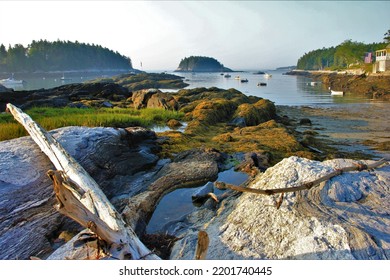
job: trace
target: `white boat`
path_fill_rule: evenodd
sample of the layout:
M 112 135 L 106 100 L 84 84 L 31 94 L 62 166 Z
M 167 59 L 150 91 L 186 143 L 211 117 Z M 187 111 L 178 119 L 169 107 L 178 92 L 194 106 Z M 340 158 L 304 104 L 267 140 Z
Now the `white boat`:
M 344 92 L 342 91 L 337 91 L 331 90 L 331 95 L 338 96 L 343 96 L 344 94 Z
M 69 81 L 73 79 L 71 78 L 69 78 L 65 77 L 64 73 L 62 77 L 61 76 L 61 81 Z
M 240 76 L 236 76 L 235 78 L 236 80 L 240 80 L 241 79 Z
M 270 78 L 273 76 L 271 74 L 267 73 L 265 73 L 264 76 L 266 78 Z
M 23 86 L 26 82 L 23 80 L 18 80 L 14 79 L 13 74 L 12 77 L 5 79 L 0 80 L 0 84 L 1 84 L 6 87 Z

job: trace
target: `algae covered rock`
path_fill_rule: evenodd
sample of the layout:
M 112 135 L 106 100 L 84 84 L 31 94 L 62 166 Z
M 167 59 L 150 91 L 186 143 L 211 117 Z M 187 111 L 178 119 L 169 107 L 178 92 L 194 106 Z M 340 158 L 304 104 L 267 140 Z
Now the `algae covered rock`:
M 237 118 L 244 118 L 247 126 L 255 126 L 259 124 L 270 120 L 276 117 L 276 109 L 274 103 L 265 99 L 263 99 L 253 104 L 246 103 L 239 105 L 235 114 Z
M 137 91 L 132 94 L 132 99 L 133 105 L 135 109 L 150 108 L 157 108 L 169 110 L 178 110 L 178 104 L 173 96 L 168 93 L 164 93 L 159 90 L 155 89 L 146 89 Z

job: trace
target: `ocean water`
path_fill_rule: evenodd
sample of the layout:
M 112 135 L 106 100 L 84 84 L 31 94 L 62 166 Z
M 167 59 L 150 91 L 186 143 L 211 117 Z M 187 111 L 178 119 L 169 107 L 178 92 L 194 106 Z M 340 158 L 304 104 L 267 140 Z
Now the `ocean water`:
M 225 89 L 234 88 L 245 94 L 265 98 L 275 102 L 276 105 L 289 105 L 293 106 L 308 105 L 326 105 L 352 103 L 363 103 L 370 102 L 368 98 L 357 97 L 348 93 L 344 96 L 331 96 L 328 88 L 322 82 L 311 86 L 312 79 L 307 77 L 284 75 L 285 71 L 275 70 L 265 71 L 273 76 L 267 79 L 264 75 L 253 74 L 257 71 L 246 71 L 229 73 L 232 77 L 226 78 L 220 73 L 171 73 L 184 77 L 185 81 L 190 85 L 186 88 L 207 87 L 216 87 Z M 239 80 L 244 79 L 249 80 L 245 84 Z M 258 83 L 266 83 L 266 86 L 258 86 Z M 236 79 L 237 75 L 241 79 Z
M 89 80 L 100 78 L 105 78 L 109 77 L 123 73 L 124 72 L 112 71 L 98 71 L 92 72 L 62 72 L 40 73 L 29 73 L 31 74 L 15 73 L 14 76 L 14 80 L 22 80 L 26 82 L 22 85 L 16 85 L 11 87 L 17 91 L 23 90 L 27 90 L 48 89 L 68 84 L 79 83 L 83 83 Z M 0 75 L 0 79 L 9 78 L 9 76 L 2 74 L 4 75 Z
M 232 77 L 226 78 L 220 73 L 182 73 L 168 72 L 168 73 L 182 76 L 189 85 L 187 88 L 206 87 L 216 87 L 225 89 L 234 88 L 247 95 L 252 95 L 268 99 L 272 101 L 277 105 L 290 105 L 294 106 L 307 105 L 333 105 L 351 103 L 366 103 L 371 101 L 366 98 L 353 96 L 353 94 L 347 93 L 343 96 L 331 96 L 328 88 L 320 82 L 311 86 L 312 79 L 305 77 L 284 75 L 285 71 L 275 70 L 264 71 L 273 76 L 267 79 L 264 75 L 253 74 L 257 71 L 246 71 L 229 73 Z M 32 90 L 44 88 L 47 89 L 73 83 L 80 83 L 97 78 L 109 77 L 120 74 L 116 72 L 59 73 L 36 73 L 27 75 L 23 74 L 15 74 L 15 79 L 27 81 L 24 86 L 18 86 L 13 89 L 17 90 Z M 249 80 L 245 84 L 239 80 L 244 79 Z M 266 83 L 266 86 L 258 86 L 258 83 Z M 163 71 L 152 71 L 158 73 Z M 236 79 L 237 75 L 240 79 Z

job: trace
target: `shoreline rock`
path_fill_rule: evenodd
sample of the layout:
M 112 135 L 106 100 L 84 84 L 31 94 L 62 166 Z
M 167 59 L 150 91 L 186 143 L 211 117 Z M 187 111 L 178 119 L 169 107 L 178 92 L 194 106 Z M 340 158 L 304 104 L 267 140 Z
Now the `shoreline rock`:
M 348 72 L 348 70 L 342 72 L 332 71 L 315 71 L 293 70 L 286 73 L 288 75 L 304 76 L 319 80 L 326 86 L 334 90 L 342 91 L 356 95 L 363 95 L 377 100 L 390 101 L 390 74 L 386 73 L 369 74 L 356 72 L 352 71 Z
M 181 225 L 186 224 L 186 229 L 171 230 L 169 233 L 181 238 L 173 247 L 171 259 L 193 259 L 198 230 L 205 230 L 211 239 L 207 259 L 388 259 L 390 255 L 389 222 L 390 206 L 389 202 L 390 166 L 386 165 L 372 171 L 350 172 L 343 174 L 307 191 L 285 194 L 281 207 L 277 209 L 274 205 L 280 196 L 268 196 L 245 193 L 236 198 L 232 197 L 223 201 L 216 210 L 203 208 L 187 217 Z M 353 160 L 341 159 L 319 162 L 290 156 L 256 177 L 249 186 L 253 188 L 275 188 L 298 185 L 315 179 L 333 170 L 355 164 Z

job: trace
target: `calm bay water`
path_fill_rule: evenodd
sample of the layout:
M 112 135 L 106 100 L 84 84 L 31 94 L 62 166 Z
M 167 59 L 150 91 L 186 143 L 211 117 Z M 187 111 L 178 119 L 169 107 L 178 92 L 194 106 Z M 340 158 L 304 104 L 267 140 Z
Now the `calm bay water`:
M 109 77 L 123 73 L 124 72 L 110 71 L 98 71 L 94 72 L 62 72 L 42 73 L 20 74 L 18 73 L 14 74 L 14 80 L 23 80 L 27 82 L 22 85 L 17 85 L 13 86 L 13 90 L 27 90 L 48 89 L 68 84 L 77 83 L 83 83 L 89 80 L 100 78 L 104 78 Z M 0 79 L 9 78 L 9 77 L 1 74 Z
M 252 95 L 268 99 L 272 101 L 277 105 L 307 105 L 326 104 L 365 103 L 371 101 L 368 99 L 348 95 L 348 93 L 344 96 L 331 96 L 327 87 L 321 83 L 319 83 L 313 86 L 309 83 L 313 81 L 311 78 L 297 76 L 283 75 L 284 71 L 277 70 L 265 71 L 273 76 L 271 78 L 267 78 L 263 75 L 254 74 L 255 71 L 236 72 L 230 73 L 231 77 L 226 79 L 221 73 L 171 73 L 184 77 L 187 83 L 190 84 L 187 88 L 205 87 L 216 87 L 225 89 L 234 88 L 242 92 L 247 95 Z M 238 76 L 242 79 L 246 79 L 249 81 L 244 83 L 234 78 Z M 268 84 L 265 86 L 258 86 L 259 82 Z
M 207 87 L 216 87 L 225 89 L 234 88 L 242 92 L 247 95 L 252 95 L 268 99 L 272 101 L 277 105 L 331 105 L 351 103 L 366 103 L 371 101 L 368 99 L 347 94 L 344 96 L 331 96 L 328 89 L 325 85 L 319 83 L 314 86 L 310 85 L 311 78 L 297 76 L 283 75 L 284 72 L 279 70 L 265 71 L 273 76 L 271 78 L 267 78 L 263 75 L 254 74 L 255 71 L 247 71 L 230 73 L 231 77 L 226 79 L 221 73 L 180 73 L 170 72 L 170 73 L 184 77 L 185 81 L 190 85 L 186 88 Z M 21 87 L 15 87 L 14 90 L 32 90 L 44 88 L 47 89 L 73 83 L 80 83 L 97 78 L 108 77 L 121 74 L 117 72 L 89 72 L 87 73 L 52 73 L 23 75 L 21 74 L 15 74 L 15 79 L 21 79 L 26 81 L 25 85 Z M 234 77 L 238 76 L 242 79 L 247 79 L 249 82 L 243 83 Z M 258 86 L 258 83 L 266 83 L 266 86 Z

